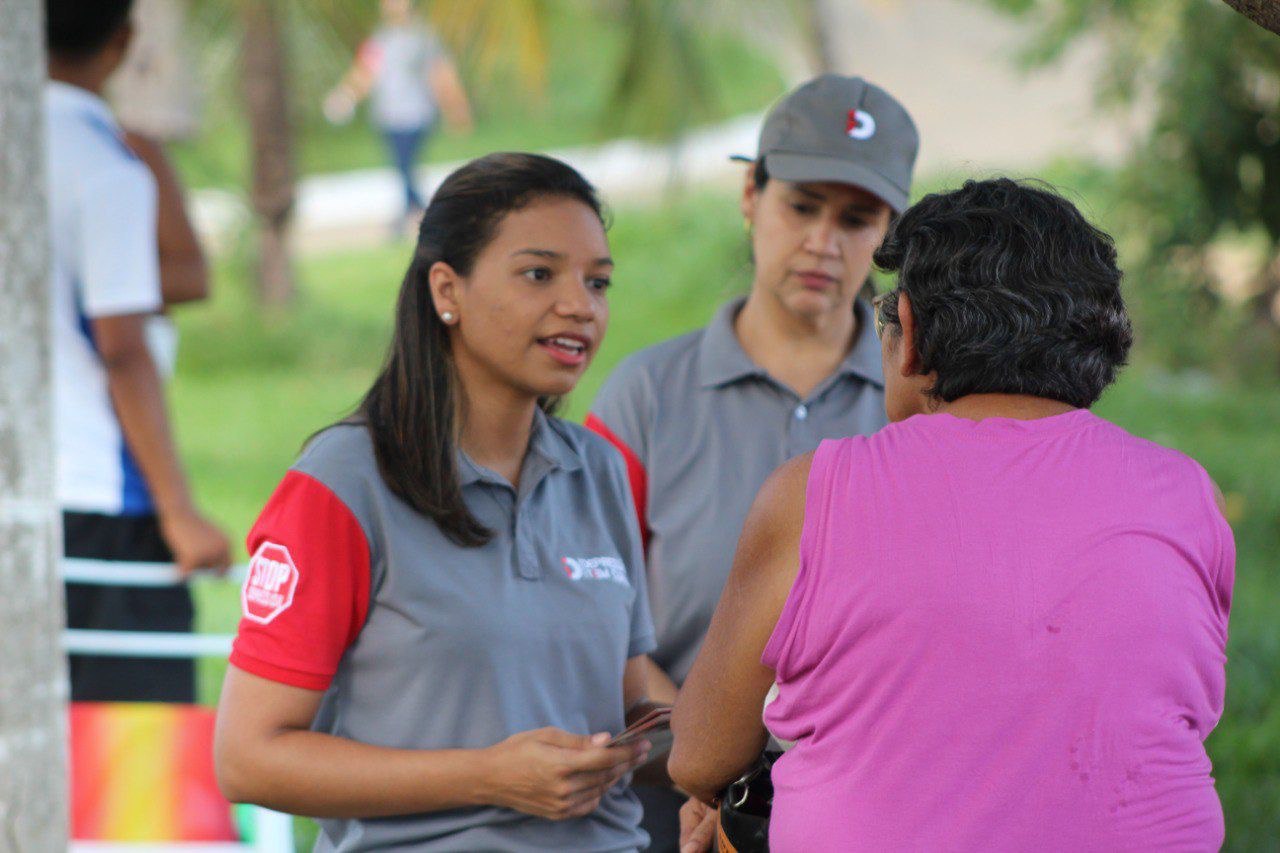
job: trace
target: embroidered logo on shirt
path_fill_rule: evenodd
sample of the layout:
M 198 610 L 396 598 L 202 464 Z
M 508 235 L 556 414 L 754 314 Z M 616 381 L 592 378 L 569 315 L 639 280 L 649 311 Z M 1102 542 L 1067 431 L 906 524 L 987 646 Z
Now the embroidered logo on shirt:
M 241 591 L 242 612 L 245 618 L 261 624 L 268 624 L 291 606 L 299 577 L 299 573 L 286 546 L 265 541 L 256 551 L 250 562 L 246 579 Z
M 602 580 L 613 581 L 630 588 L 625 565 L 619 558 L 603 556 L 599 557 L 578 558 L 564 557 L 562 561 L 563 570 L 568 578 L 573 581 L 594 580 Z

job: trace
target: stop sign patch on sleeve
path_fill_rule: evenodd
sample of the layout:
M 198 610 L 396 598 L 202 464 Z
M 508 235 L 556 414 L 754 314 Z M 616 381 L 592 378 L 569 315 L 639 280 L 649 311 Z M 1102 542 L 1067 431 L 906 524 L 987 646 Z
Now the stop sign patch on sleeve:
M 258 548 L 250 562 L 248 571 L 241 593 L 242 610 L 245 618 L 261 624 L 268 624 L 292 605 L 299 578 L 299 573 L 286 546 L 267 541 Z

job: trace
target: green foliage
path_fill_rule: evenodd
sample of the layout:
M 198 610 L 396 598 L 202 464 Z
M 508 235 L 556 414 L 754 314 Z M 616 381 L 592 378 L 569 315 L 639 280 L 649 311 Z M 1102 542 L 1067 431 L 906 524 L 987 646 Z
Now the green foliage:
M 1280 600 L 1280 579 L 1274 571 L 1275 554 L 1280 553 L 1280 445 L 1275 439 L 1275 424 L 1280 421 L 1280 399 L 1273 382 L 1259 385 L 1220 385 L 1201 375 L 1131 370 L 1100 404 L 1097 411 L 1133 432 L 1186 452 L 1202 463 L 1225 493 L 1237 548 L 1237 568 L 1228 649 L 1226 713 L 1207 743 L 1226 817 L 1228 851 L 1272 851 L 1280 832 L 1280 652 L 1280 634 L 1274 629 L 1276 602 Z
M 1280 40 L 1216 0 L 986 0 L 997 7 L 1038 22 L 1037 35 L 1023 56 L 1031 64 L 1051 62 L 1080 37 L 1093 37 L 1104 47 L 1106 66 L 1098 89 L 1101 104 L 1144 104 L 1150 108 L 1151 124 L 1111 187 L 1117 201 L 1114 222 L 1124 240 L 1133 309 L 1161 358 L 1173 366 L 1204 366 L 1232 375 L 1262 367 L 1272 376 L 1280 362 L 1274 311 L 1280 311 L 1280 178 Z
M 662 139 L 673 139 L 687 128 L 714 115 L 715 91 L 707 71 L 709 61 L 679 0 L 637 0 L 626 5 L 623 11 L 626 42 L 621 65 L 604 118 L 608 126 Z
M 545 150 L 600 141 L 628 134 L 662 138 L 694 122 L 719 120 L 766 107 L 786 86 L 773 60 L 725 27 L 691 27 L 671 9 L 658 14 L 645 2 L 642 12 L 632 12 L 632 4 L 601 4 L 572 0 L 538 0 L 546 57 L 546 83 L 539 95 L 520 62 L 495 60 L 483 50 L 489 31 L 473 32 L 464 20 L 456 22 L 458 43 L 452 44 L 476 111 L 476 130 L 466 137 L 445 131 L 432 140 L 426 154 L 433 161 L 465 159 L 496 150 Z M 324 121 L 319 106 L 324 94 L 344 73 L 358 44 L 376 19 L 376 3 L 286 1 L 294 121 L 298 129 L 298 170 L 302 175 L 387 165 L 383 142 L 362 118 L 337 128 Z M 175 158 L 183 177 L 195 186 L 244 187 L 248 179 L 248 140 L 239 87 L 237 25 L 232 5 L 206 0 L 193 8 L 191 26 L 197 48 L 195 60 L 206 89 L 205 121 L 199 137 L 175 146 Z M 637 42 L 639 27 L 647 36 Z

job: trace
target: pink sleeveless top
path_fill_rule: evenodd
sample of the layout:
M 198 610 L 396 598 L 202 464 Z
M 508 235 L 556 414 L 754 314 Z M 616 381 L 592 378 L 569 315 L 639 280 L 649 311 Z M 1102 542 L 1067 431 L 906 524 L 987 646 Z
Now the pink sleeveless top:
M 998 418 L 975 422 L 944 414 L 914 416 L 870 436 L 824 442 L 816 452 L 808 481 L 799 573 L 762 660 L 776 672 L 780 696 L 766 709 L 766 724 L 776 736 L 799 743 L 775 765 L 771 849 L 778 851 L 1004 850 L 1011 851 L 1217 850 L 1224 838 L 1223 817 L 1203 742 L 1223 712 L 1227 623 L 1234 572 L 1234 543 L 1204 470 L 1187 456 L 1135 437 L 1084 409 L 1029 422 Z

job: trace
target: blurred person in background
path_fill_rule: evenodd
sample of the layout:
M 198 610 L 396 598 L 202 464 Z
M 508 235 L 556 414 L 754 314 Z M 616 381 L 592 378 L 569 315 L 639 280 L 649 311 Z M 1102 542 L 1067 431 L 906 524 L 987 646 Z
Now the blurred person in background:
M 314 436 L 270 499 L 247 539 L 253 557 L 242 597 L 243 612 L 219 706 L 215 750 L 219 781 L 229 798 L 320 818 L 319 850 L 498 850 L 625 851 L 644 846 L 639 804 L 623 779 L 648 754 L 649 742 L 608 747 L 628 716 L 647 709 L 643 663 L 654 642 L 643 576 L 643 554 L 622 460 L 598 435 L 549 415 L 555 401 L 572 390 L 601 344 L 609 318 L 607 294 L 613 267 L 596 192 L 576 171 L 558 161 L 532 154 L 495 154 L 473 161 L 447 177 L 428 205 L 395 312 L 395 331 L 386 363 L 354 415 Z
M 326 96 L 323 106 L 326 117 L 335 124 L 350 120 L 357 105 L 367 96 L 371 99 L 370 117 L 386 144 L 402 182 L 405 206 L 403 215 L 394 232 L 398 234 L 406 225 L 415 225 L 425 206 L 413 173 L 421 149 L 436 128 L 441 113 L 454 129 L 467 133 L 473 127 L 470 106 L 457 69 L 436 33 L 415 12 L 412 0 L 380 0 L 380 26 L 360 45 L 353 63 L 338 85 Z
M 175 448 L 157 359 L 148 340 L 148 325 L 165 304 L 204 296 L 208 273 L 185 216 L 176 180 L 161 160 L 155 160 L 161 181 L 130 146 L 102 97 L 102 87 L 123 58 L 131 37 L 130 0 L 45 0 L 49 82 L 45 89 L 46 151 L 50 198 L 57 482 L 64 521 L 65 556 L 100 560 L 175 562 L 184 576 L 197 568 L 225 569 L 230 561 L 227 538 L 197 510 Z M 146 588 L 67 584 L 67 619 L 69 628 L 142 631 L 190 631 L 194 612 L 186 586 Z M 71 699 L 194 702 L 194 670 L 191 661 L 71 656 Z
M 871 307 L 859 294 L 867 283 L 872 261 L 893 217 L 907 206 L 919 141 L 915 124 L 903 106 L 885 90 L 861 78 L 825 74 L 784 95 L 767 116 L 741 192 L 740 209 L 750 240 L 754 271 L 750 292 L 725 304 L 705 328 L 636 353 L 619 364 L 592 404 L 586 425 L 608 439 L 624 454 L 647 548 L 648 574 L 658 640 L 650 692 L 656 700 L 672 701 L 701 644 L 729 572 L 733 551 L 752 499 L 770 473 L 789 458 L 814 449 L 823 439 L 875 431 L 885 424 L 883 378 Z M 646 810 L 645 824 L 657 852 L 677 849 L 679 810 L 686 797 L 657 783 L 636 786 Z
M 756 761 L 769 733 L 795 745 L 774 763 L 769 843 L 772 850 L 1218 850 L 1224 839 L 1223 816 L 1204 743 L 1224 711 L 1226 641 L 1236 553 L 1219 492 L 1199 463 L 1180 453 L 1133 436 L 1089 411 L 1125 363 L 1132 339 L 1113 242 L 1065 199 L 1040 186 L 996 178 L 923 198 L 900 218 L 876 255 L 877 265 L 899 277 L 879 306 L 889 426 L 874 435 L 832 440 L 781 467 L 763 487 L 748 517 L 726 590 L 675 708 L 671 776 L 704 803 Z M 691 801 L 688 824 L 707 832 L 715 815 Z M 775 680 L 777 697 L 760 710 Z

